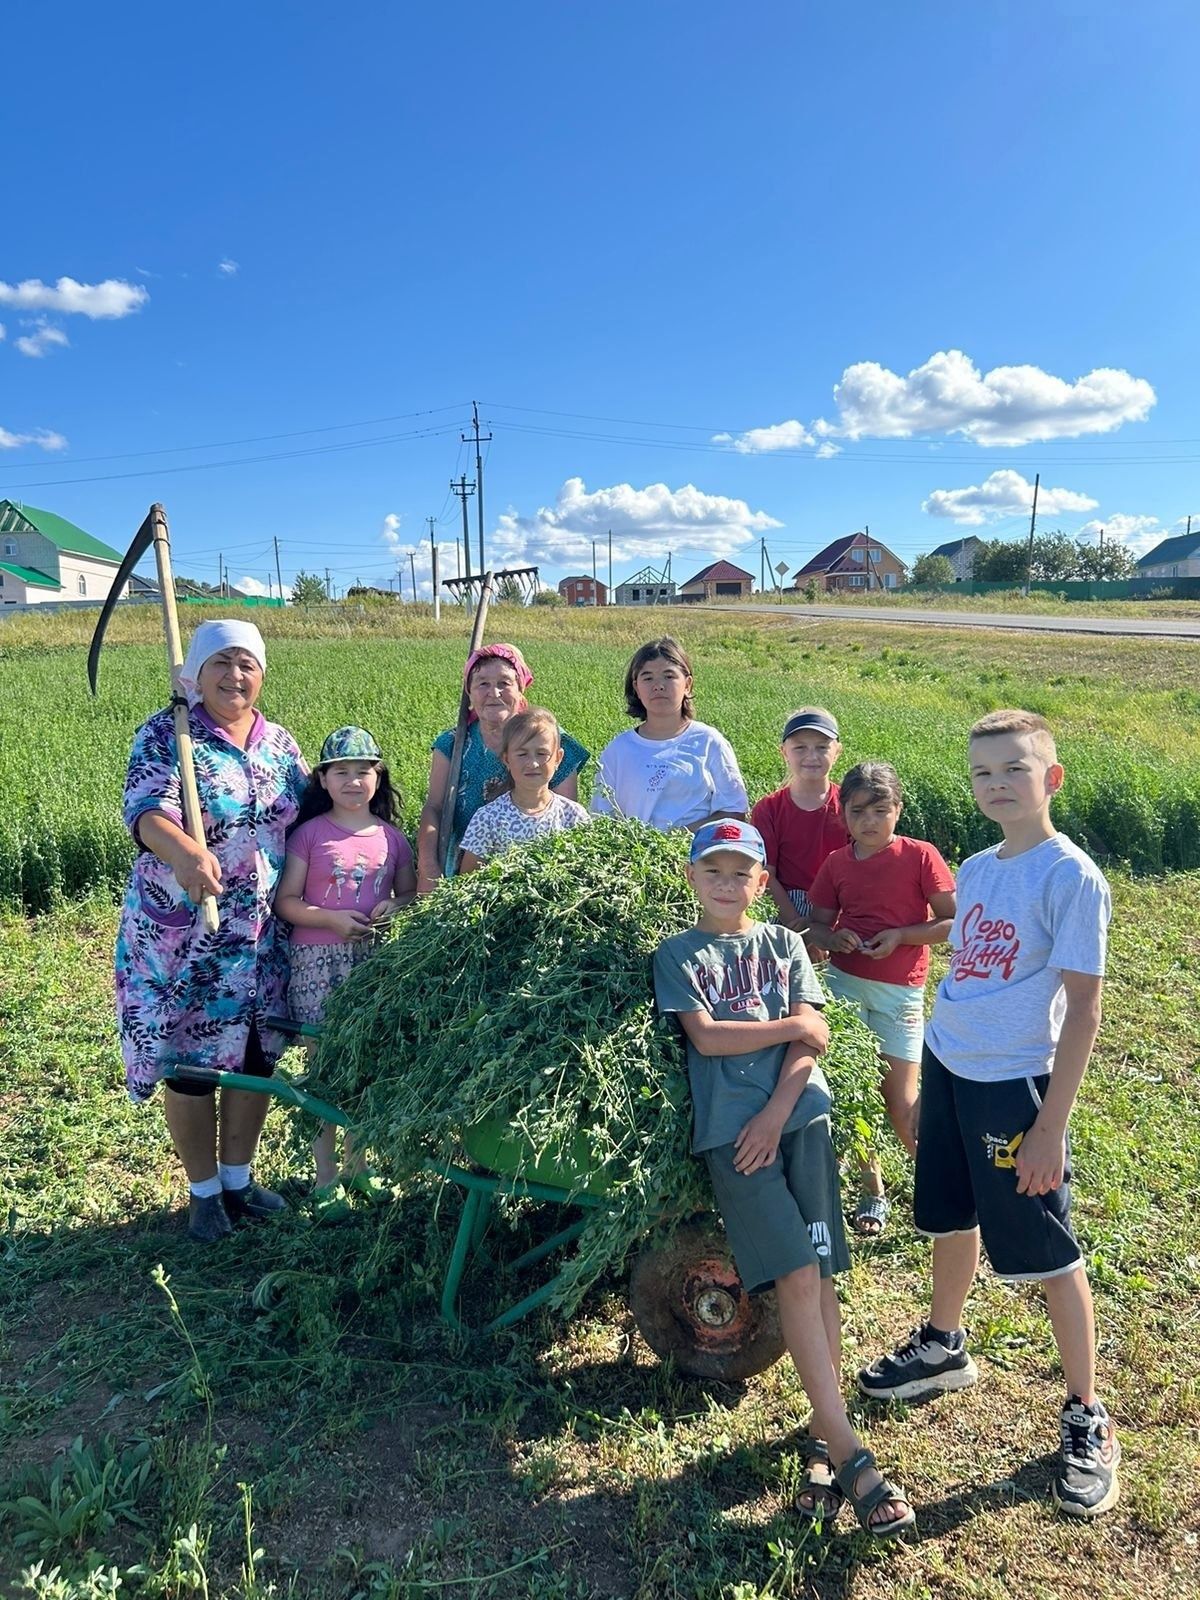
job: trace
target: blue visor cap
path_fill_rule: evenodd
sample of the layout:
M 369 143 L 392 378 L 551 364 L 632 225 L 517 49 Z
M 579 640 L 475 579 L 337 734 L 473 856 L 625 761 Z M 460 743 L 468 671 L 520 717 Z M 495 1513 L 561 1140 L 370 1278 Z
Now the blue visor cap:
M 743 855 L 761 865 L 765 865 L 765 846 L 761 834 L 751 824 L 735 819 L 720 819 L 703 825 L 694 834 L 689 857 L 690 863 L 695 863 L 707 856 L 722 851 L 732 851 Z
M 781 735 L 781 743 L 800 731 L 811 730 L 819 732 L 834 741 L 838 741 L 840 737 L 837 723 L 832 717 L 822 713 L 804 712 L 789 718 Z

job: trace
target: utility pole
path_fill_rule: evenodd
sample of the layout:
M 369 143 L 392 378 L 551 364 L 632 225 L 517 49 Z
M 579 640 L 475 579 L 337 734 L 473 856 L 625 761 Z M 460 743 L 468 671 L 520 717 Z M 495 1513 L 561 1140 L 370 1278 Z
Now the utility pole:
M 765 536 L 760 537 L 760 593 L 765 592 L 766 572 L 766 553 Z
M 417 586 L 415 574 L 415 553 L 410 549 L 409 556 L 413 595 L 413 601 L 415 604 L 417 597 Z
M 598 606 L 598 601 L 597 563 L 596 552 L 596 542 L 592 539 L 592 560 L 593 592 L 593 606 Z
M 327 600 L 333 600 L 330 570 L 327 566 L 325 569 L 326 589 Z
M 481 437 L 477 402 L 472 401 L 473 417 L 473 441 L 475 445 L 477 510 L 478 550 L 479 571 L 481 576 L 485 573 L 483 482 L 483 463 L 480 448 L 481 442 L 490 442 L 493 437 L 491 433 Z M 471 437 L 461 433 L 460 437 L 463 443 L 472 443 Z
M 435 516 L 429 516 L 425 519 L 428 525 L 431 550 L 431 569 L 432 597 L 435 621 L 440 619 L 440 610 L 438 596 L 437 561 L 437 550 L 435 533 L 436 521 Z
M 433 600 L 433 614 L 435 623 L 440 623 L 441 610 L 439 580 L 439 554 L 438 545 L 434 543 L 431 550 L 431 569 Z
M 607 535 L 608 539 L 608 585 L 607 604 L 614 604 L 613 585 L 613 580 L 612 533 L 610 528 Z
M 1028 544 L 1026 580 L 1023 589 L 1024 596 L 1028 597 L 1031 590 L 1033 551 L 1040 473 L 1036 473 L 1032 503 L 1031 520 Z
M 468 484 L 464 473 L 460 480 L 450 480 L 451 491 L 461 499 L 463 531 L 463 547 L 465 574 L 469 579 L 472 575 L 471 568 L 470 540 L 467 507 L 467 497 L 475 491 L 475 484 Z
M 282 581 L 280 562 L 279 541 L 276 535 L 273 539 L 276 569 L 276 575 L 278 582 L 279 594 L 282 601 L 284 591 Z

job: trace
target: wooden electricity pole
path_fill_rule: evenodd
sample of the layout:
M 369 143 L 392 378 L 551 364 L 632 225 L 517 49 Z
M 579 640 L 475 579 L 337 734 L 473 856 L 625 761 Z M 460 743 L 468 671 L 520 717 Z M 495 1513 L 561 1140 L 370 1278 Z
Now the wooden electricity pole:
M 1026 580 L 1023 589 L 1024 596 L 1028 597 L 1031 591 L 1033 552 L 1040 473 L 1036 473 L 1033 494 L 1030 529 L 1028 543 Z
M 475 449 L 476 473 L 478 551 L 479 571 L 481 575 L 485 572 L 483 479 L 483 463 L 480 447 L 482 442 L 491 442 L 493 434 L 481 435 L 477 402 L 472 401 L 473 418 L 472 425 Z M 462 442 L 471 443 L 473 438 L 464 433 L 460 435 Z
M 462 513 L 463 571 L 468 579 L 472 575 L 469 531 L 467 507 L 467 497 L 475 492 L 476 484 L 468 484 L 464 473 L 460 480 L 450 480 L 450 489 L 461 501 Z

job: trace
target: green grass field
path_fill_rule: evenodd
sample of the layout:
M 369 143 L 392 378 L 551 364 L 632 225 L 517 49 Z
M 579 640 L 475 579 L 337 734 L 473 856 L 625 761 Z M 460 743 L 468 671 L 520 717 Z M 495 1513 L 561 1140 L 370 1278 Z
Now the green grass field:
M 1102 1389 L 1122 1431 L 1124 1496 L 1115 1514 L 1090 1529 L 1055 1521 L 1046 1503 L 1061 1385 L 1037 1299 L 984 1275 L 967 1310 L 983 1380 L 975 1391 L 921 1408 L 856 1408 L 858 1424 L 919 1505 L 916 1538 L 884 1551 L 849 1529 L 819 1539 L 791 1513 L 805 1403 L 786 1361 L 746 1385 L 701 1384 L 658 1365 L 635 1332 L 619 1277 L 601 1284 L 567 1325 L 548 1312 L 491 1341 L 451 1335 L 436 1315 L 436 1287 L 458 1202 L 415 1184 L 395 1206 L 337 1231 L 309 1228 L 300 1211 L 206 1256 L 186 1244 L 179 1214 L 184 1186 L 157 1107 L 134 1109 L 123 1096 L 110 992 L 115 913 L 108 893 L 60 903 L 41 916 L 0 913 L 0 1580 L 0 1592 L 77 1600 L 104 1595 L 319 1600 L 791 1600 L 1177 1599 L 1200 1591 L 1200 1264 L 1193 1235 L 1200 1202 L 1200 942 L 1194 919 L 1200 871 L 1138 876 L 1113 868 L 1115 909 L 1105 1023 L 1076 1118 L 1077 1219 L 1097 1294 Z M 1113 641 L 895 630 L 671 616 L 697 662 L 700 713 L 731 733 L 755 793 L 775 783 L 775 724 L 791 703 L 823 698 L 842 716 L 850 756 L 891 755 L 914 786 L 921 771 L 953 785 L 968 720 L 1001 702 L 1033 703 L 1061 724 L 1070 791 L 1136 770 L 1156 781 L 1137 802 L 1152 827 L 1161 795 L 1197 796 L 1196 648 Z M 0 782 L 59 831 L 79 814 L 80 882 L 97 838 L 113 841 L 91 867 L 92 882 L 111 880 L 125 847 L 113 817 L 131 726 L 162 700 L 152 618 L 127 617 L 93 709 L 81 689 L 84 622 L 0 632 L 6 677 Z M 451 719 L 464 627 L 338 638 L 336 620 L 276 618 L 268 709 L 313 745 L 348 717 L 376 727 L 416 808 L 429 736 Z M 620 725 L 619 674 L 645 617 L 503 614 L 492 633 L 527 645 L 544 699 L 594 748 Z M 927 1254 L 905 1221 L 909 1174 L 888 1152 L 897 1216 L 885 1241 L 861 1247 L 844 1287 L 847 1373 L 911 1326 L 927 1291 Z M 285 1114 L 272 1110 L 260 1168 L 268 1182 L 302 1186 Z M 472 1288 L 469 1311 L 513 1283 L 486 1269 Z
M 790 706 L 816 699 L 840 717 L 847 762 L 872 757 L 894 761 L 909 792 L 905 827 L 956 859 L 992 840 L 974 808 L 963 769 L 963 741 L 971 720 L 989 709 L 1015 703 L 1046 713 L 1058 731 L 1069 778 L 1055 814 L 1097 854 L 1148 872 L 1200 866 L 1200 644 L 989 635 L 984 633 L 717 615 L 498 610 L 488 636 L 509 636 L 527 650 L 537 674 L 533 694 L 595 752 L 627 722 L 620 691 L 631 650 L 657 626 L 672 625 L 694 658 L 698 714 L 727 733 L 739 755 L 753 799 L 779 783 L 778 731 Z M 39 911 L 94 886 L 116 889 L 127 871 L 131 851 L 118 811 L 132 729 L 163 702 L 165 671 L 155 615 L 143 608 L 115 619 L 113 644 L 102 660 L 99 698 L 89 699 L 84 668 L 89 617 L 13 618 L 0 629 L 5 691 L 0 706 L 0 901 Z M 258 614 L 272 633 L 264 710 L 292 729 L 312 758 L 327 731 L 350 720 L 373 729 L 404 792 L 406 822 L 413 824 L 423 798 L 431 739 L 453 721 L 466 621 L 457 613 L 438 628 L 427 618 L 410 618 L 400 634 L 389 611 L 362 619 Z M 37 772 L 27 770 L 30 741 L 37 742 Z

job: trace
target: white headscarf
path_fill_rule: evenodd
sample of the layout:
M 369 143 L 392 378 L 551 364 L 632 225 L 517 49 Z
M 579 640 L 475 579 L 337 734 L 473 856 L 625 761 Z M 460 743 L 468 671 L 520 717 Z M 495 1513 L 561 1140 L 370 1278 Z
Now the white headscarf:
M 191 707 L 203 700 L 198 681 L 201 668 L 208 659 L 222 650 L 239 647 L 254 656 L 265 674 L 266 668 L 266 655 L 265 644 L 260 632 L 254 624 L 238 620 L 205 620 L 192 632 L 180 677 L 180 684 Z

